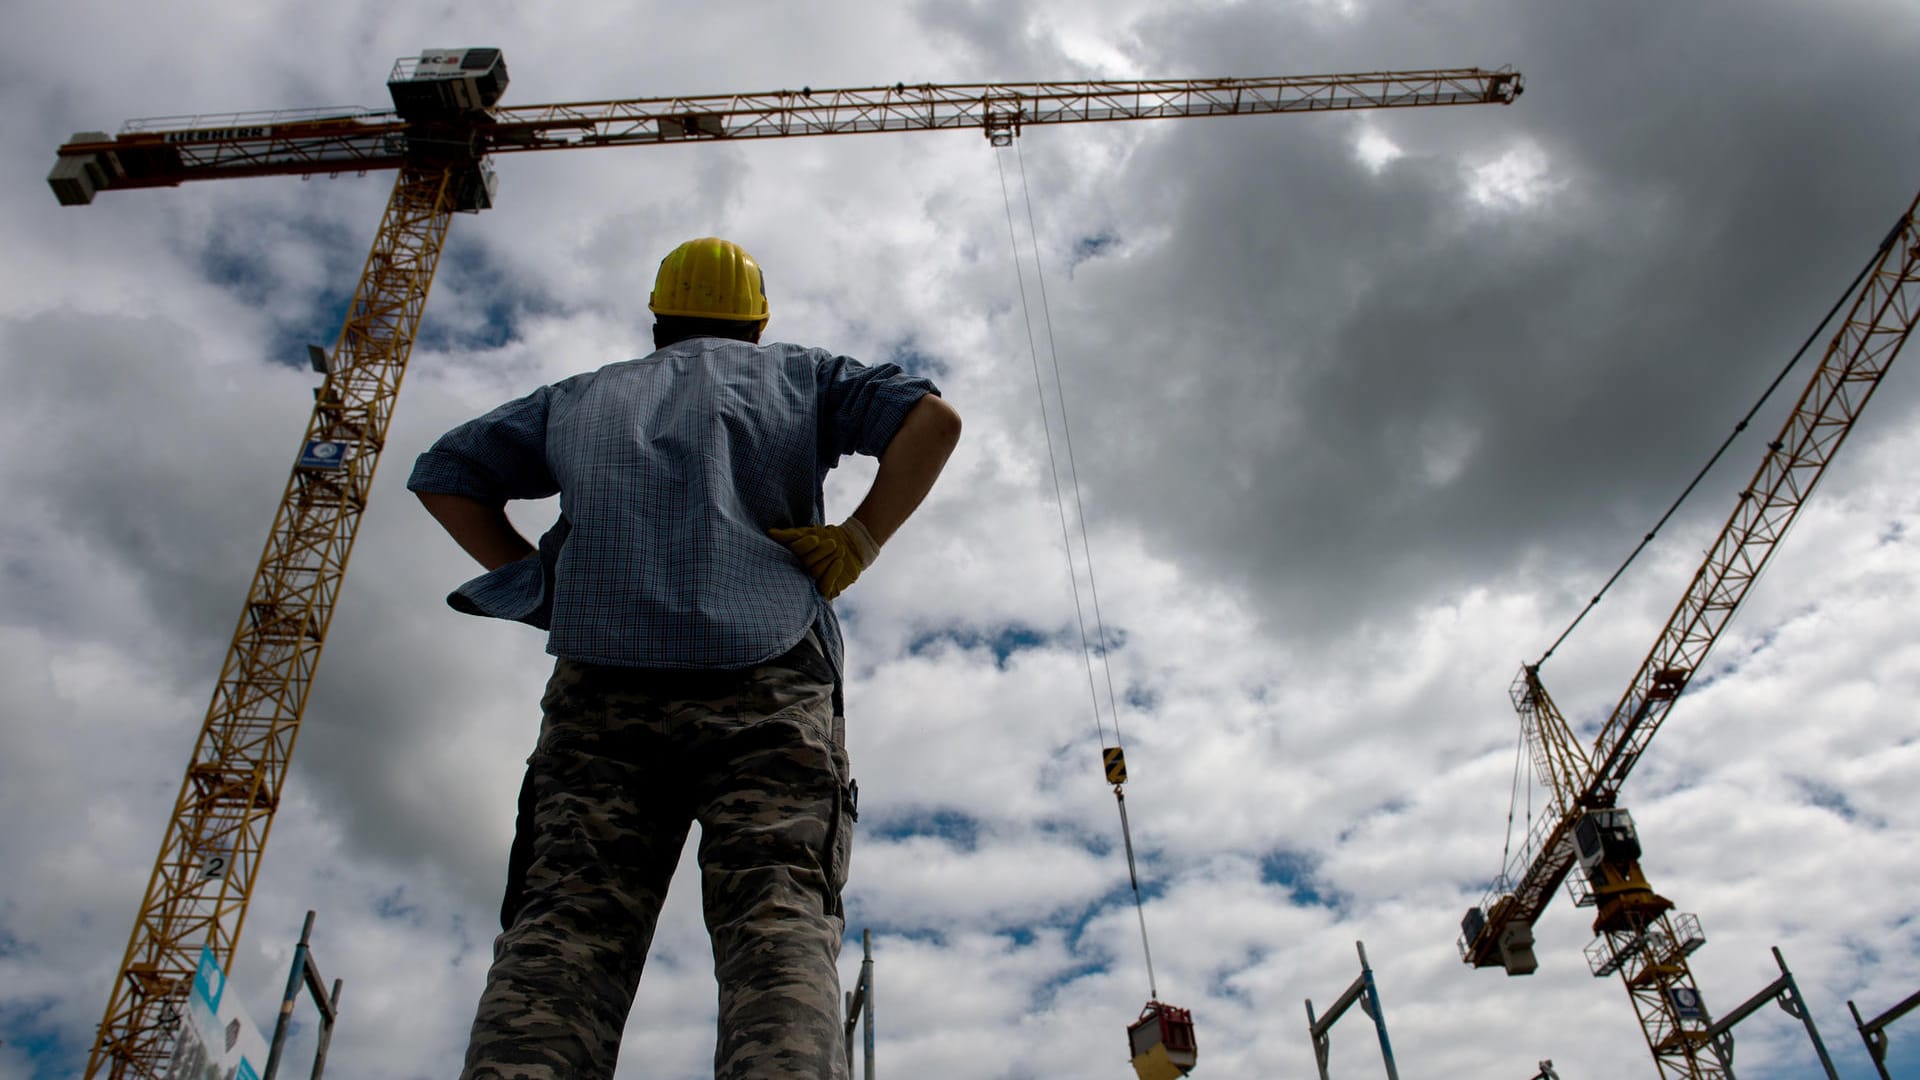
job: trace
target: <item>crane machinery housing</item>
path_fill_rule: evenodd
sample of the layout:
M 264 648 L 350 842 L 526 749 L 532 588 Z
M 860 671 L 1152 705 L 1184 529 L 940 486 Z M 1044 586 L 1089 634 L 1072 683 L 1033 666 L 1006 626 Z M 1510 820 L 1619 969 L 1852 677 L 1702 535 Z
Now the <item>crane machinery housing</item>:
M 1535 769 L 1550 794 L 1554 808 L 1534 825 L 1521 852 L 1461 923 L 1460 956 L 1473 967 L 1501 966 L 1511 976 L 1534 972 L 1533 925 L 1563 881 L 1577 905 L 1596 909 L 1588 962 L 1594 977 L 1621 976 L 1661 1077 L 1730 1078 L 1728 1065 L 1705 1056 L 1712 1022 L 1686 958 L 1706 941 L 1696 916 L 1673 913 L 1674 903 L 1652 890 L 1640 865 L 1641 843 L 1628 810 L 1617 804 L 1622 785 L 1770 558 L 1920 318 L 1920 195 L 1916 197 L 1884 238 L 1862 275 L 1866 283 L 1758 469 L 1660 634 L 1589 749 L 1583 747 L 1540 680 L 1540 663 L 1523 666 L 1510 692 Z
M 500 48 L 431 49 L 396 63 L 387 82 L 394 109 L 254 112 L 132 120 L 119 133 L 81 132 L 60 147 L 48 182 L 61 205 L 87 205 L 102 191 L 165 187 L 198 180 L 397 171 L 397 179 L 333 349 L 314 358 L 324 378 L 188 764 L 87 1065 L 86 1076 L 165 1076 L 173 1032 L 203 945 L 229 971 L 321 651 L 452 214 L 490 209 L 497 191 L 490 156 L 534 151 L 881 132 L 974 129 L 1002 147 L 1030 125 L 1481 104 L 1512 104 L 1524 88 L 1518 71 L 1469 68 L 1292 77 L 946 85 L 918 84 L 502 107 L 508 71 Z

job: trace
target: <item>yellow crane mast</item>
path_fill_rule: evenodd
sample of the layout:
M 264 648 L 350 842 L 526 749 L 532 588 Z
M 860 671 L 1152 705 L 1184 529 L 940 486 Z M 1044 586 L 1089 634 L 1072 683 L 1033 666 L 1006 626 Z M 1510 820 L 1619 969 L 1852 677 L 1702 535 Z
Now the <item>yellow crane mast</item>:
M 1920 199 L 1918 195 L 1883 241 L 1861 291 L 1778 437 L 1771 441 L 1757 471 L 1625 693 L 1606 719 L 1590 749 L 1584 749 L 1541 682 L 1538 664 L 1524 666 L 1510 691 L 1536 771 L 1551 794 L 1552 809 L 1532 830 L 1524 847 L 1462 924 L 1461 957 L 1476 968 L 1500 964 L 1510 976 L 1535 971 L 1532 927 L 1563 880 L 1578 906 L 1596 908 L 1588 962 L 1595 977 L 1621 976 L 1661 1077 L 1730 1078 L 1727 1065 L 1703 1054 L 1712 1024 L 1686 959 L 1705 939 L 1695 916 L 1672 913 L 1673 903 L 1652 890 L 1639 864 L 1640 843 L 1627 810 L 1616 805 L 1621 787 L 1817 484 L 1920 317 Z
M 495 186 L 489 156 L 527 151 L 896 131 L 979 129 L 1000 146 L 1030 125 L 1513 102 L 1523 88 L 1518 72 L 1472 68 L 1302 77 L 947 85 L 926 84 L 499 107 L 508 76 L 500 49 L 433 50 L 397 63 L 389 80 L 393 111 L 265 112 L 133 121 L 116 135 L 81 133 L 60 148 L 49 182 L 62 205 L 85 205 L 100 191 L 173 186 L 191 180 L 398 170 L 398 178 L 334 350 L 315 359 L 325 376 L 174 807 L 87 1068 L 86 1076 L 165 1076 L 175 1028 L 203 945 L 226 968 L 236 947 L 313 677 L 451 217 L 491 206 Z

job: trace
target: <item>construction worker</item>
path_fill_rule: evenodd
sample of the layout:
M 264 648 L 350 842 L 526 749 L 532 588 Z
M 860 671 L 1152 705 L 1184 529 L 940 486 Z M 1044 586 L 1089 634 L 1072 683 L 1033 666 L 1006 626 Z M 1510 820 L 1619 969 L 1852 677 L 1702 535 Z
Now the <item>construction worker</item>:
M 558 658 L 543 699 L 541 733 L 525 774 L 495 956 L 473 1027 L 462 1080 L 573 1080 L 610 1076 L 654 928 L 691 821 L 701 823 L 698 857 L 719 990 L 716 1078 L 846 1077 L 836 959 L 844 930 L 842 899 L 857 798 L 843 747 L 841 636 L 831 601 L 854 582 L 929 491 L 959 436 L 960 420 L 927 379 L 793 344 L 758 344 L 769 313 L 761 267 L 737 244 L 708 237 L 679 245 L 662 261 L 651 296 L 656 352 L 551 384 L 447 433 L 419 458 L 408 485 L 455 541 L 488 571 L 447 598 L 457 611 L 526 622 L 548 631 L 548 651 Z M 877 455 L 880 467 L 864 500 L 840 525 L 825 525 L 823 479 L 843 454 Z M 559 495 L 561 517 L 536 548 L 510 525 L 503 503 Z

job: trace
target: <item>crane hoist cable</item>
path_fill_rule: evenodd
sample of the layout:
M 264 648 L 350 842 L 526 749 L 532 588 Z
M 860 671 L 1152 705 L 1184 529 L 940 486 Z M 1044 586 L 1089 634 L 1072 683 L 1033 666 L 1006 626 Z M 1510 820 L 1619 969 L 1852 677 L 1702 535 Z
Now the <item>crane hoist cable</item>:
M 1505 870 L 1510 864 L 1511 843 L 1513 838 L 1515 809 L 1519 806 L 1523 787 L 1525 791 L 1526 807 L 1525 827 L 1523 831 L 1523 859 L 1531 859 L 1531 850 L 1526 845 L 1532 834 L 1532 794 L 1534 783 L 1534 772 L 1527 751 L 1524 726 L 1517 733 L 1516 755 L 1510 790 L 1510 803 L 1507 815 L 1507 829 L 1496 887 L 1509 887 Z M 1521 778 L 1524 763 L 1526 778 L 1524 785 Z
M 1013 144 L 1032 243 L 1038 289 L 1061 421 L 1062 440 L 1087 571 L 1089 597 L 1094 617 L 1099 660 L 1105 676 L 1108 712 L 1115 731 L 1113 745 L 1107 745 L 1094 666 L 1095 649 L 1089 640 L 1073 553 L 1059 464 L 1046 407 L 1044 388 L 1003 154 L 996 155 L 1009 234 L 1048 456 L 1083 656 L 1087 668 L 1089 692 L 1100 745 L 1103 774 L 1114 789 L 1134 902 L 1139 923 L 1152 1007 L 1159 999 L 1124 791 L 1126 771 L 1117 705 L 1108 655 L 1108 640 L 1100 612 L 1090 543 L 1072 448 L 1064 393 L 1038 249 L 1038 234 L 1024 162 L 1017 140 Z
M 1754 417 L 1856 291 L 1903 231 L 1905 223 L 1903 218 L 1888 234 L 1803 343 L 1680 494 L 1568 626 L 1532 666 L 1538 668 L 1550 657 L 1601 600 L 1604 595 L 1648 545 L 1750 423 Z

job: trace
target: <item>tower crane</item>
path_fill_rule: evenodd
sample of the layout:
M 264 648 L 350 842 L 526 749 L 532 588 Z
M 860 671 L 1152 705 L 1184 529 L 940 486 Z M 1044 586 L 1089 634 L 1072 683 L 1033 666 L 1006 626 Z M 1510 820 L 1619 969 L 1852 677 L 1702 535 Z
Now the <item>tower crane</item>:
M 1756 472 L 1641 666 L 1588 749 L 1583 747 L 1542 683 L 1539 663 L 1523 666 L 1510 691 L 1535 768 L 1550 793 L 1553 810 L 1532 827 L 1521 851 L 1462 922 L 1461 956 L 1474 967 L 1502 966 L 1510 976 L 1534 972 L 1533 925 L 1563 881 L 1578 906 L 1596 908 L 1588 963 L 1595 977 L 1621 976 L 1661 1077 L 1730 1078 L 1728 1067 L 1702 1054 L 1711 1024 L 1686 958 L 1706 940 L 1695 915 L 1673 913 L 1674 904 L 1651 888 L 1639 864 L 1641 846 L 1629 812 L 1617 802 L 1623 783 L 1759 575 L 1920 318 L 1920 200 L 1918 195 L 1881 243 L 1848 316 Z
M 388 81 L 392 110 L 261 112 L 132 120 L 119 133 L 81 132 L 61 147 L 48 181 L 61 205 L 86 205 L 101 191 L 174 186 L 196 180 L 396 171 L 397 179 L 333 350 L 313 350 L 313 362 L 324 378 L 190 759 L 88 1063 L 86 1076 L 164 1076 L 175 1029 L 203 946 L 226 968 L 236 947 L 313 678 L 452 214 L 490 208 L 496 191 L 493 155 L 549 150 L 945 129 L 980 129 L 999 147 L 1031 125 L 1513 102 L 1524 87 L 1517 71 L 1472 68 L 1296 77 L 946 85 L 924 84 L 514 106 L 498 105 L 509 78 L 498 48 L 434 49 L 396 63 Z

